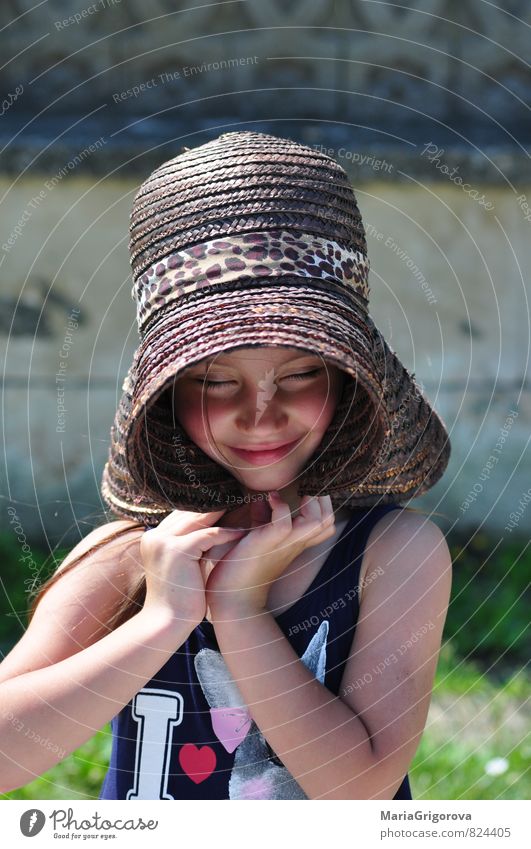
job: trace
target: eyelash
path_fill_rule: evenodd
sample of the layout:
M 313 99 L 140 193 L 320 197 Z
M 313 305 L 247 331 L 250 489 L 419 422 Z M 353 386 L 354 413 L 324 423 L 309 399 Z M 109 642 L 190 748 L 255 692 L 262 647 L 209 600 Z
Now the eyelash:
M 226 385 L 231 383 L 234 381 L 211 381 L 200 378 L 197 378 L 195 381 L 209 388 Z M 291 379 L 298 380 L 305 379 L 312 376 L 317 374 L 323 370 L 320 367 L 311 371 L 294 375 L 290 375 L 285 379 Z

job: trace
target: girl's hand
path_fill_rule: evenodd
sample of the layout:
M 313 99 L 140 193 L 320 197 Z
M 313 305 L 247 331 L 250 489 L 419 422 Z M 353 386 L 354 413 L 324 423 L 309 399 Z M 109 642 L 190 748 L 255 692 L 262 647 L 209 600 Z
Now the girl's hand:
M 152 607 L 157 610 L 170 610 L 175 619 L 189 621 L 193 628 L 205 618 L 206 607 L 205 586 L 199 562 L 204 553 L 215 545 L 240 538 L 244 532 L 228 528 L 212 527 L 213 523 L 221 517 L 225 510 L 203 513 L 175 510 L 161 521 L 157 527 L 145 531 L 140 541 L 140 552 L 146 576 L 146 594 L 144 607 Z
M 271 493 L 270 500 L 272 511 L 270 523 L 250 531 L 213 566 L 206 581 L 206 602 L 214 616 L 241 615 L 244 611 L 261 610 L 265 608 L 271 584 L 283 573 L 291 562 L 307 548 L 314 546 L 333 536 L 335 532 L 335 519 L 330 496 L 316 497 L 306 496 L 302 499 L 297 517 L 292 519 L 289 505 L 284 502 L 277 493 Z

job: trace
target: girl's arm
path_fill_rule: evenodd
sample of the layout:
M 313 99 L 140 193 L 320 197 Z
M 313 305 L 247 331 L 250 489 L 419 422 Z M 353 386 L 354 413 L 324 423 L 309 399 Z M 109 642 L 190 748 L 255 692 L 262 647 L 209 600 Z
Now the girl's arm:
M 150 531 L 130 530 L 136 539 L 124 554 L 124 538 L 107 543 L 61 577 L 43 596 L 24 636 L 0 666 L 0 790 L 6 792 L 37 777 L 90 738 L 125 706 L 183 643 L 205 614 L 205 590 L 199 559 L 214 545 L 242 535 L 237 531 L 214 526 L 224 511 L 203 513 L 175 510 Z M 119 602 L 129 595 L 140 574 L 146 579 L 145 602 L 138 613 L 110 633 L 105 623 Z M 64 563 L 109 534 L 108 526 L 90 533 L 71 553 Z
M 0 792 L 8 792 L 32 780 L 49 769 L 89 739 L 116 714 L 161 667 L 185 640 L 194 626 L 193 622 L 176 619 L 166 607 L 148 606 L 110 633 L 105 627 L 105 619 L 130 590 L 133 579 L 142 568 L 137 544 L 130 545 L 127 558 L 119 555 L 123 552 L 123 539 L 112 543 L 87 557 L 51 587 L 41 600 L 26 632 L 0 666 Z M 109 526 L 92 531 L 71 553 L 62 565 L 110 532 Z
M 28 783 L 49 769 L 92 737 L 103 726 L 114 717 L 153 676 L 186 639 L 194 626 L 182 621 L 176 623 L 172 616 L 145 607 L 110 634 L 84 650 L 51 666 L 18 675 L 0 683 L 0 792 L 7 792 Z M 46 631 L 37 627 L 34 633 L 35 639 L 41 639 Z
M 268 610 L 229 602 L 218 603 L 211 613 L 220 649 L 256 724 L 280 759 L 310 799 L 392 799 L 409 768 L 425 725 L 451 587 L 451 561 L 444 535 L 434 523 L 414 513 L 393 512 L 382 518 L 372 530 L 366 555 L 369 559 L 367 575 L 377 570 L 378 577 L 365 586 L 356 632 L 338 697 L 321 684 L 303 664 Z

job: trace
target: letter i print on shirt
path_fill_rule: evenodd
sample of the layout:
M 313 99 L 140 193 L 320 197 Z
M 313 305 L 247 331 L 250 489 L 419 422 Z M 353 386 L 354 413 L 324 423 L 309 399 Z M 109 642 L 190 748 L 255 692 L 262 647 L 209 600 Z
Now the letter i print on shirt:
M 127 799 L 140 799 L 173 800 L 174 798 L 167 790 L 172 741 L 173 729 L 183 721 L 183 696 L 173 691 L 146 688 L 139 691 L 133 700 L 132 715 L 138 724 L 136 744 L 135 767 L 135 786 L 127 792 Z

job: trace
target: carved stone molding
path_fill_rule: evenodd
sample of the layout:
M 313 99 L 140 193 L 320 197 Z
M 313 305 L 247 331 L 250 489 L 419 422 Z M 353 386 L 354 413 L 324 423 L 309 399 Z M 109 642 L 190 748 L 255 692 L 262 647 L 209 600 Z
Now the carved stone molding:
M 293 117 L 329 117 L 333 109 L 354 114 L 365 120 L 391 123 L 410 120 L 409 109 L 447 123 L 458 113 L 485 122 L 524 122 L 528 114 L 524 101 L 530 85 L 530 71 L 524 60 L 528 56 L 531 6 L 527 0 L 510 0 L 501 8 L 471 0 L 410 0 L 409 4 L 367 0 L 250 0 L 209 5 L 197 0 L 180 3 L 167 0 L 72 0 L 35 6 L 32 0 L 4 0 L 0 8 L 4 68 L 0 79 L 6 95 L 22 84 L 25 93 L 11 107 L 14 113 L 79 114 L 96 109 L 114 109 L 125 120 L 128 115 L 154 115 L 162 109 L 181 110 L 182 117 L 260 114 L 264 118 L 288 113 Z M 139 94 L 118 97 L 139 87 Z

